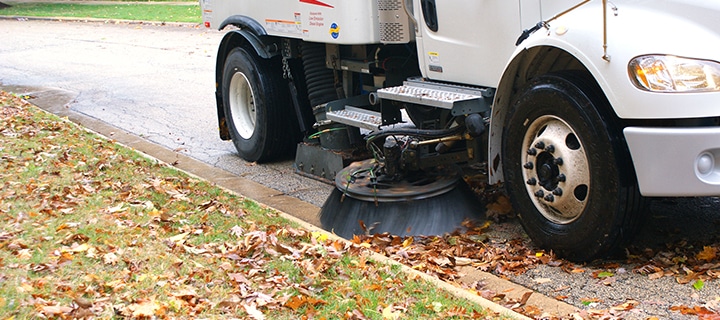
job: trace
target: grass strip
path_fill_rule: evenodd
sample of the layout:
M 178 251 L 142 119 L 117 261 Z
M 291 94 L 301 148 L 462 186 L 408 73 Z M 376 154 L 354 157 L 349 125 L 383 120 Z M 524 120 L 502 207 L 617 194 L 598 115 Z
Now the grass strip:
M 276 212 L 156 161 L 31 106 L 15 95 L 0 92 L 0 294 L 0 313 L 5 318 L 148 318 L 359 319 L 498 318 L 468 301 L 456 298 L 417 277 L 408 276 L 397 266 L 374 260 L 368 247 L 329 238 L 321 232 L 310 232 L 292 224 Z
M 42 17 L 85 18 L 150 21 L 167 22 L 176 22 L 201 23 L 201 14 L 199 4 L 187 5 L 130 3 L 102 4 L 50 3 L 18 3 L 0 10 L 0 16 Z

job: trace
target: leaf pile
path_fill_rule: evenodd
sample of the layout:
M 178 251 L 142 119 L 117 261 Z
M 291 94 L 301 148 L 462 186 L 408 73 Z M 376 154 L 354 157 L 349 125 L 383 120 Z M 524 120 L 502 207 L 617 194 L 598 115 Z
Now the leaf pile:
M 408 276 L 399 266 L 373 260 L 367 246 L 329 238 L 327 234 L 300 229 L 282 218 L 278 213 L 161 164 L 29 106 L 18 97 L 0 91 L 0 293 L 0 314 L 13 318 L 187 318 L 314 319 L 497 318 L 473 304 L 456 298 L 416 277 Z
M 458 271 L 459 267 L 469 267 L 502 275 L 520 274 L 540 264 L 555 266 L 563 265 L 563 261 L 556 258 L 553 254 L 542 251 L 536 251 L 525 241 L 517 239 L 494 243 L 489 243 L 489 238 L 484 234 L 491 225 L 488 221 L 481 225 L 477 225 L 467 220 L 464 224 L 465 230 L 438 236 L 401 237 L 385 233 L 372 235 L 356 236 L 352 239 L 353 243 L 366 247 L 425 273 L 433 275 L 445 281 L 454 282 L 462 276 Z M 518 300 L 509 299 L 503 294 L 486 289 L 481 282 L 466 288 L 475 292 L 480 296 L 531 317 L 543 315 L 547 319 L 551 317 L 537 307 L 526 304 L 529 294 Z
M 645 276 L 650 280 L 673 276 L 678 284 L 687 285 L 698 291 L 703 290 L 707 282 L 720 278 L 720 245 L 692 244 L 683 241 L 666 245 L 665 250 L 642 249 L 628 249 L 627 260 L 615 262 L 606 260 L 584 265 L 580 265 L 558 258 L 552 253 L 535 248 L 528 239 L 499 240 L 490 238 L 487 234 L 491 227 L 490 221 L 479 226 L 467 221 L 463 232 L 458 231 L 440 236 L 402 237 L 386 234 L 355 236 L 353 242 L 367 247 L 416 269 L 450 282 L 455 281 L 463 275 L 459 273 L 460 267 L 469 267 L 503 276 L 519 275 L 539 265 L 556 267 L 569 274 L 585 274 L 605 286 L 612 286 L 616 280 L 614 271 L 625 273 L 630 270 L 639 276 Z M 534 306 L 507 298 L 504 294 L 488 291 L 481 283 L 468 287 L 483 297 L 531 317 L 538 317 L 546 312 Z M 584 319 L 601 319 L 621 317 L 641 304 L 627 296 L 628 300 L 603 310 L 587 309 L 577 315 Z M 689 315 L 697 315 L 703 319 L 720 318 L 720 305 L 715 300 L 708 304 L 697 306 L 674 306 L 669 310 Z M 586 298 L 582 301 L 585 306 L 591 306 L 600 302 L 595 298 Z M 559 319 L 566 315 L 544 315 L 546 319 Z M 557 300 L 564 300 L 568 297 L 557 296 Z

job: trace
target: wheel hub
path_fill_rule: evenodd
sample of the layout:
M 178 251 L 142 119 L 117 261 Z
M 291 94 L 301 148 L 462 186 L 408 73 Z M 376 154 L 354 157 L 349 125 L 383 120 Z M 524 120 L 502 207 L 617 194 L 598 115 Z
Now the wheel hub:
M 337 174 L 335 180 L 336 187 L 346 195 L 356 199 L 372 202 L 388 202 L 405 201 L 425 199 L 446 193 L 454 189 L 460 178 L 460 170 L 455 166 L 438 167 L 434 169 L 410 173 L 399 179 L 391 179 L 373 171 L 376 166 L 374 159 L 369 159 L 352 163 Z
M 547 152 L 543 152 L 538 156 L 537 163 L 537 174 L 540 185 L 548 191 L 552 191 L 557 188 L 558 184 L 559 166 L 553 163 L 557 159 Z
M 569 223 L 579 218 L 586 206 L 590 183 L 590 179 L 588 159 L 574 130 L 563 120 L 554 116 L 542 116 L 534 121 L 526 132 L 523 147 L 523 177 L 526 182 L 526 190 L 539 212 L 548 219 L 556 223 L 564 224 Z
M 231 77 L 229 88 L 229 106 L 237 132 L 244 139 L 250 139 L 255 129 L 256 121 L 256 110 L 253 91 L 249 81 L 243 73 L 237 72 Z

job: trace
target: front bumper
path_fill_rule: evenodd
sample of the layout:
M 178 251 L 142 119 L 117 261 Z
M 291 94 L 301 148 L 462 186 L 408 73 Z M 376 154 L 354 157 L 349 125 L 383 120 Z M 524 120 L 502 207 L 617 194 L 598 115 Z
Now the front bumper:
M 637 176 L 640 192 L 644 196 L 720 196 L 720 127 L 684 128 L 664 128 L 626 127 L 623 132 L 627 142 Z

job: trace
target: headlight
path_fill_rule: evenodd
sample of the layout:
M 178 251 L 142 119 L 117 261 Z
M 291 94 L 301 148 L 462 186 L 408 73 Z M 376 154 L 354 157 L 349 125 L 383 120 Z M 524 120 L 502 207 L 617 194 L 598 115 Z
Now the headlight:
M 685 58 L 668 55 L 646 55 L 633 58 L 628 65 L 630 77 L 635 86 L 641 89 L 654 92 L 664 92 L 668 93 L 677 92 L 703 92 L 720 91 L 720 63 L 714 61 Z

